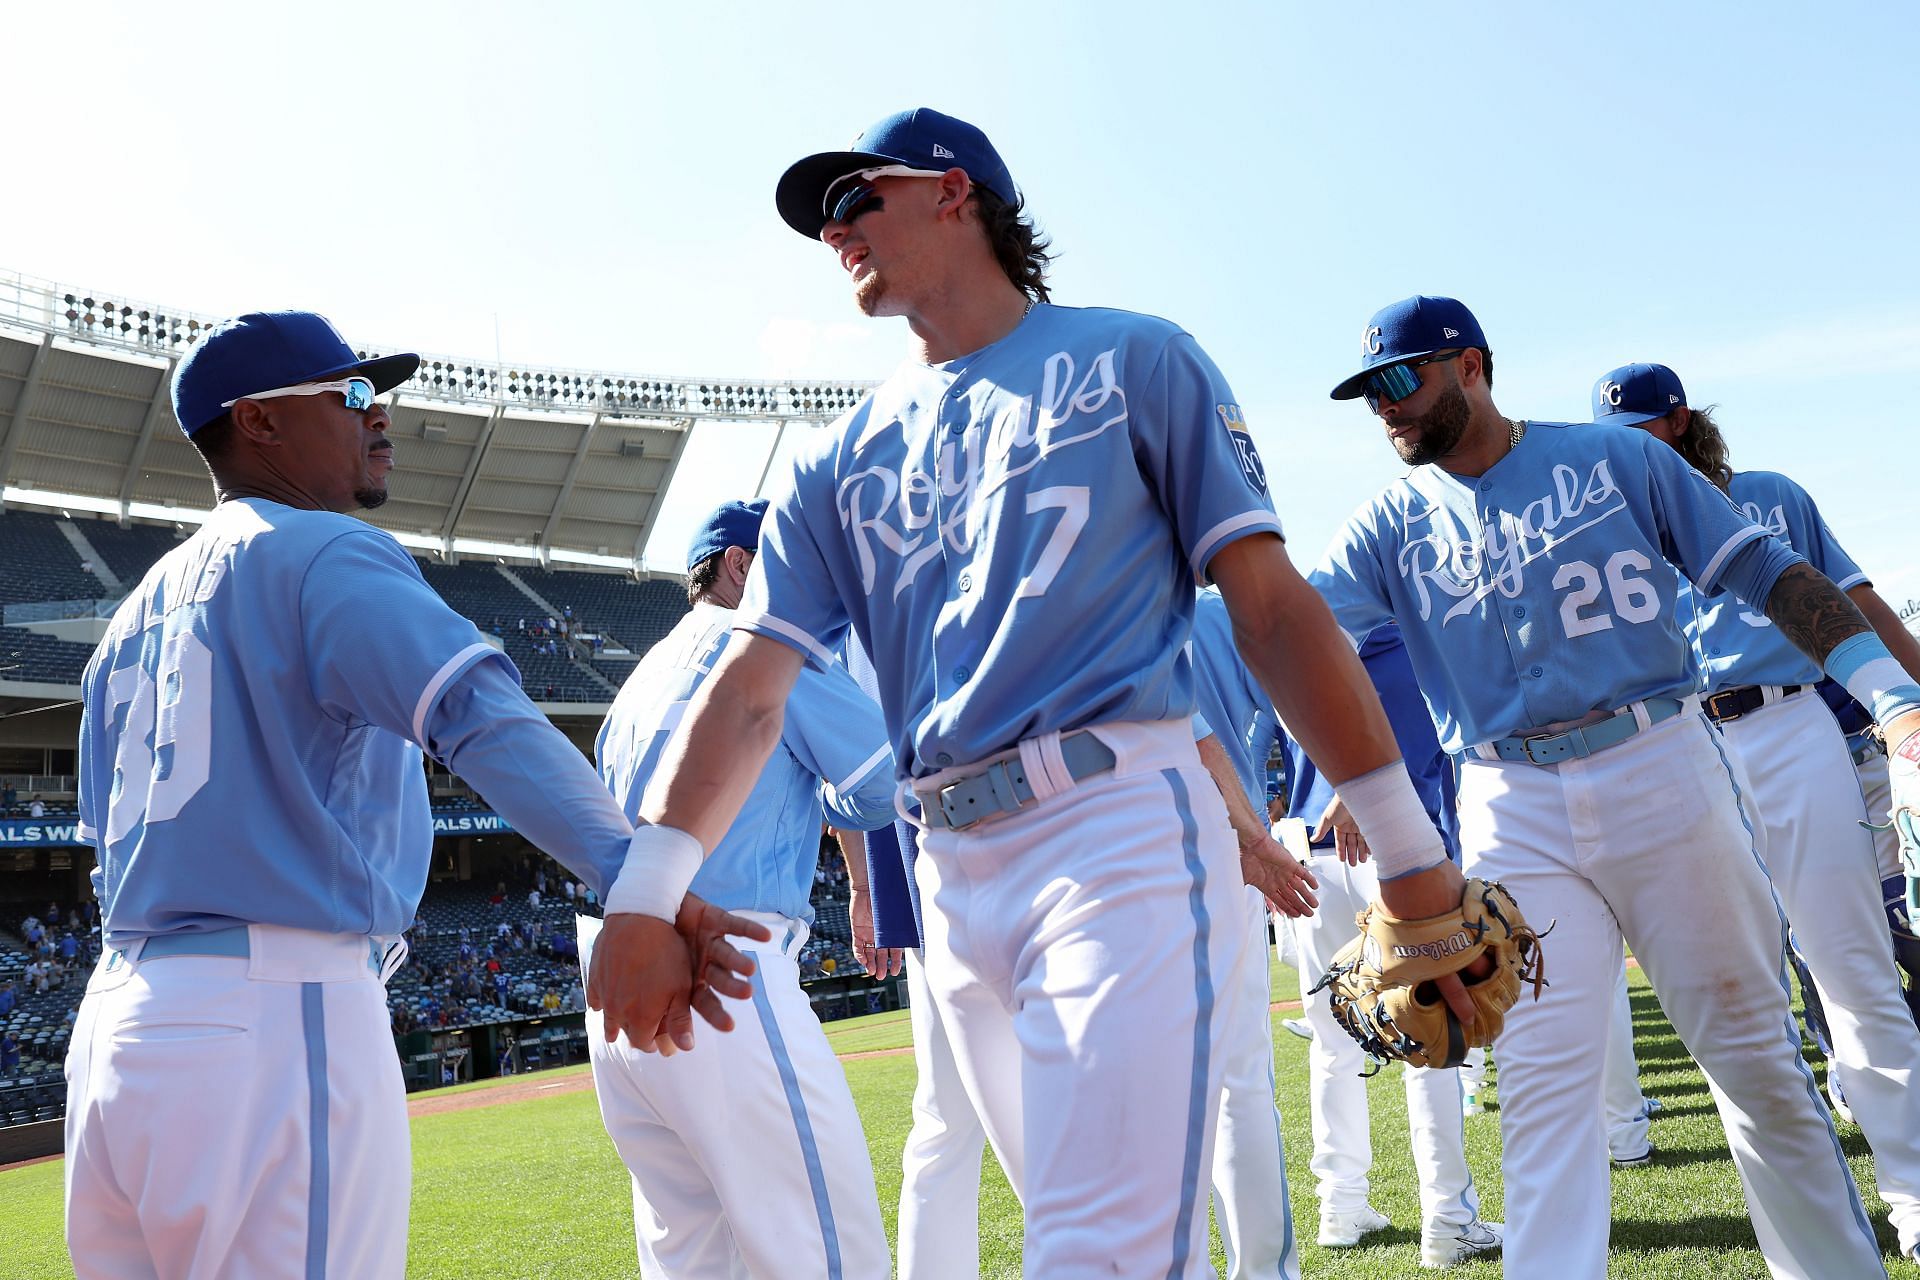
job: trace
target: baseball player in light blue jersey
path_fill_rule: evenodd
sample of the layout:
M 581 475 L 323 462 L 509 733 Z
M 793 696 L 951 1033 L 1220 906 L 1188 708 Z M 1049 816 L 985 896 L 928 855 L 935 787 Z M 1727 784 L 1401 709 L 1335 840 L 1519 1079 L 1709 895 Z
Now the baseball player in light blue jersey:
M 1763 606 L 1775 624 L 1871 706 L 1896 743 L 1920 723 L 1920 694 L 1840 590 L 1644 431 L 1507 420 L 1492 401 L 1488 344 L 1474 315 L 1454 299 L 1415 296 L 1379 311 L 1363 330 L 1363 368 L 1334 388 L 1334 399 L 1366 397 L 1410 471 L 1351 517 L 1311 577 L 1351 636 L 1397 619 L 1443 746 L 1461 757 L 1460 833 L 1468 874 L 1507 883 L 1532 920 L 1554 922 L 1552 987 L 1511 1009 L 1495 1047 L 1500 1063 L 1509 1270 L 1517 1275 L 1596 1280 L 1605 1273 L 1609 1202 L 1599 1056 L 1590 1047 L 1607 1026 L 1625 935 L 1683 1040 L 1711 1079 L 1763 1253 L 1776 1276 L 1881 1276 L 1879 1249 L 1798 1046 L 1784 975 L 1784 929 L 1737 791 L 1738 775 L 1698 701 L 1673 568 L 1710 596 L 1722 590 Z
M 67 1063 L 67 1240 L 78 1277 L 398 1277 L 404 1268 L 410 1179 L 408 1122 L 383 989 L 425 885 L 433 836 L 421 750 L 472 782 L 513 825 L 591 885 L 605 888 L 622 868 L 633 830 L 578 753 L 526 700 L 510 662 L 431 591 L 392 536 L 341 513 L 382 503 L 393 460 L 380 393 L 402 382 L 419 363 L 411 354 L 362 361 L 324 318 L 308 312 L 249 313 L 208 333 L 175 370 L 174 414 L 209 466 L 220 502 L 200 532 L 158 561 L 117 610 L 84 675 L 78 790 L 82 828 L 94 844 L 106 947 L 79 1012 Z M 747 990 L 725 968 L 752 969 L 718 934 L 758 927 L 696 903 L 680 915 L 703 961 L 701 980 L 726 993 Z M 608 971 L 636 962 L 677 966 L 683 992 L 694 977 L 686 945 L 608 954 Z M 728 1015 L 704 995 L 696 1005 L 722 1028 Z
M 856 830 L 893 821 L 893 770 L 879 711 L 839 664 L 805 670 L 788 696 L 779 748 L 756 774 L 748 800 L 692 881 L 695 893 L 769 929 L 770 941 L 745 944 L 757 961 L 750 1000 L 731 1035 L 707 1037 L 689 1053 L 662 1057 L 607 1038 L 590 1018 L 589 1048 L 603 1120 L 632 1177 L 641 1274 L 671 1280 L 742 1276 L 886 1278 L 892 1269 L 863 1131 L 846 1079 L 799 982 L 798 958 L 814 916 L 810 899 L 823 819 Z M 766 501 L 723 503 L 697 528 L 688 554 L 690 613 L 639 662 L 621 689 L 596 742 L 601 775 L 626 815 L 638 820 L 643 793 L 688 706 L 733 641 L 732 617 L 757 547 Z M 591 952 L 599 921 L 580 917 L 583 959 Z
M 1688 632 L 1701 670 L 1705 712 L 1719 728 L 1732 761 L 1755 783 L 1748 795 L 1762 822 L 1766 864 L 1824 1007 L 1832 1048 L 1832 1072 L 1875 1154 L 1875 1181 L 1906 1254 L 1920 1253 L 1920 1039 L 1903 997 L 1884 910 L 1877 854 L 1862 821 L 1868 818 L 1846 740 L 1828 706 L 1815 690 L 1823 670 L 1762 613 L 1725 594 L 1708 596 L 1688 591 Z M 1887 647 L 1912 672 L 1920 672 L 1920 647 L 1831 533 L 1811 496 L 1783 474 L 1731 469 L 1724 437 L 1709 411 L 1690 409 L 1680 378 L 1664 364 L 1630 364 L 1607 372 L 1592 390 L 1595 422 L 1637 428 L 1672 447 L 1700 474 L 1726 491 L 1746 517 L 1798 552 L 1852 598 Z
M 1294 838 L 1311 845 L 1310 864 L 1321 886 L 1319 911 L 1291 923 L 1299 949 L 1303 1009 L 1313 1033 L 1309 1061 L 1314 1173 L 1320 1208 L 1319 1244 L 1348 1248 L 1393 1224 L 1369 1203 L 1372 1154 L 1365 1054 L 1335 1021 L 1327 991 L 1314 985 L 1341 949 L 1359 934 L 1355 919 L 1378 894 L 1378 877 L 1364 847 L 1339 850 L 1331 810 L 1335 792 L 1297 743 L 1283 736 L 1288 765 L 1290 817 L 1297 826 Z M 1499 1252 L 1504 1224 L 1479 1220 L 1479 1197 L 1465 1155 L 1463 1070 L 1407 1067 L 1403 1072 L 1412 1155 L 1420 1187 L 1422 1266 L 1443 1268 Z M 1456 828 L 1454 767 L 1439 745 L 1397 627 L 1387 623 L 1364 636 L 1358 651 L 1384 707 L 1427 813 L 1452 852 Z
M 1405 894 L 1418 916 L 1458 904 L 1463 884 L 1424 818 L 1360 665 L 1284 552 L 1259 459 L 1231 391 L 1196 342 L 1173 324 L 1129 312 L 1046 306 L 1045 256 L 1004 163 L 979 129 L 923 108 L 872 125 L 852 149 L 807 157 L 786 171 L 775 200 L 789 226 L 831 248 L 866 314 L 905 317 L 913 336 L 909 360 L 849 414 L 805 444 L 769 517 L 736 626 L 742 630 L 697 698 L 644 801 L 652 869 L 694 866 L 745 798 L 737 777 L 773 749 L 785 695 L 804 664 L 827 665 L 849 626 L 872 658 L 898 770 L 917 794 L 926 827 L 916 868 L 926 916 L 926 974 L 966 1085 L 1026 1211 L 1025 1268 L 1035 1277 L 1206 1275 L 1206 1186 L 1222 1057 L 1245 941 L 1234 832 L 1192 740 L 1193 674 L 1185 654 L 1196 580 L 1218 579 L 1249 666 L 1353 795 L 1370 841 L 1409 873 Z M 675 1004 L 642 982 L 615 994 L 636 1036 Z M 1457 978 L 1449 1002 L 1472 1008 Z

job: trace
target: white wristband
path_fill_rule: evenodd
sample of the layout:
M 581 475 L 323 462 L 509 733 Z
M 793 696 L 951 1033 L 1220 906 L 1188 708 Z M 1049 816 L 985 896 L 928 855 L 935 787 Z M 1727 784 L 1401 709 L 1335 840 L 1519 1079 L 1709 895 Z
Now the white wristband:
M 636 829 L 620 872 L 604 897 L 606 914 L 629 913 L 643 914 L 674 922 L 691 882 L 703 863 L 704 852 L 699 842 L 690 834 L 677 828 L 661 825 L 642 825 Z
M 1362 830 L 1382 881 L 1429 869 L 1448 860 L 1445 847 L 1432 820 L 1416 794 L 1403 762 L 1397 759 L 1390 764 L 1337 786 L 1337 792 Z

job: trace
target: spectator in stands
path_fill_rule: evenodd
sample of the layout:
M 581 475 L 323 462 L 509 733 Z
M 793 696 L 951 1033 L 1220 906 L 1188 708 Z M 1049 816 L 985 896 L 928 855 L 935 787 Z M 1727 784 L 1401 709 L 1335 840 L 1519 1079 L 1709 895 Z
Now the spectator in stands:
M 0 1031 L 0 1070 L 11 1073 L 19 1067 L 21 1058 L 20 1047 L 10 1030 Z
M 49 927 L 56 926 L 61 922 L 61 912 L 57 902 L 49 902 L 45 922 Z
M 528 904 L 530 908 L 537 910 L 541 907 L 541 891 L 539 887 L 535 887 L 528 893 Z
M 503 909 L 506 899 L 506 888 L 505 881 L 497 882 L 495 889 L 489 898 L 489 904 L 497 912 Z
M 25 976 L 35 994 L 45 994 L 49 989 L 51 974 L 51 966 L 48 961 L 36 959 L 26 967 Z
M 576 883 L 570 880 L 564 880 L 562 890 L 565 902 L 570 907 L 574 905 L 576 900 Z
M 561 1002 L 560 996 L 556 988 L 548 986 L 542 998 L 542 1008 L 544 1012 L 551 1013 L 559 1011 Z
M 10 1015 L 17 1005 L 18 997 L 13 980 L 9 979 L 0 983 L 0 1018 Z
M 76 960 L 79 949 L 79 943 L 74 934 L 69 930 L 63 934 L 59 947 L 59 952 L 63 961 L 70 964 Z
M 18 796 L 17 788 L 9 781 L 0 792 L 0 806 L 9 811 L 17 804 Z
M 37 819 L 45 816 L 45 806 L 40 796 L 36 794 L 31 797 L 28 809 L 29 817 Z

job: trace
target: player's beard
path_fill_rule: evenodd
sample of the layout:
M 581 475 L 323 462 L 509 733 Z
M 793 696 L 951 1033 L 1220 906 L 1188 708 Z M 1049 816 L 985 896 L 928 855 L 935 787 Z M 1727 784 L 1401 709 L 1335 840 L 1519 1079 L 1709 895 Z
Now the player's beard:
M 378 488 L 362 488 L 354 491 L 353 497 L 359 508 L 365 510 L 372 510 L 385 504 L 389 496 L 388 490 L 384 487 Z
M 1392 444 L 1404 463 L 1415 466 L 1433 463 L 1448 455 L 1457 447 L 1470 421 L 1472 411 L 1459 385 L 1449 385 L 1440 393 L 1428 412 L 1415 419 L 1401 419 L 1396 425 L 1418 428 L 1418 438 L 1392 438 Z
M 881 274 L 876 270 L 870 270 L 867 274 L 855 283 L 855 302 L 864 315 L 871 318 L 882 313 L 880 309 L 886 297 L 887 289 Z

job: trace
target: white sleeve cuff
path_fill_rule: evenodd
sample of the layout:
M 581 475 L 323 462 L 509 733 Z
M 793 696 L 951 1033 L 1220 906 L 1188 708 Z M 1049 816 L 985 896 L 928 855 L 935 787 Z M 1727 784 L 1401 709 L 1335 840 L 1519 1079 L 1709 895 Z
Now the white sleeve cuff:
M 705 855 L 701 845 L 691 834 L 672 826 L 642 825 L 634 833 L 622 868 L 605 896 L 604 905 L 607 915 L 624 913 L 643 914 L 673 922 Z

